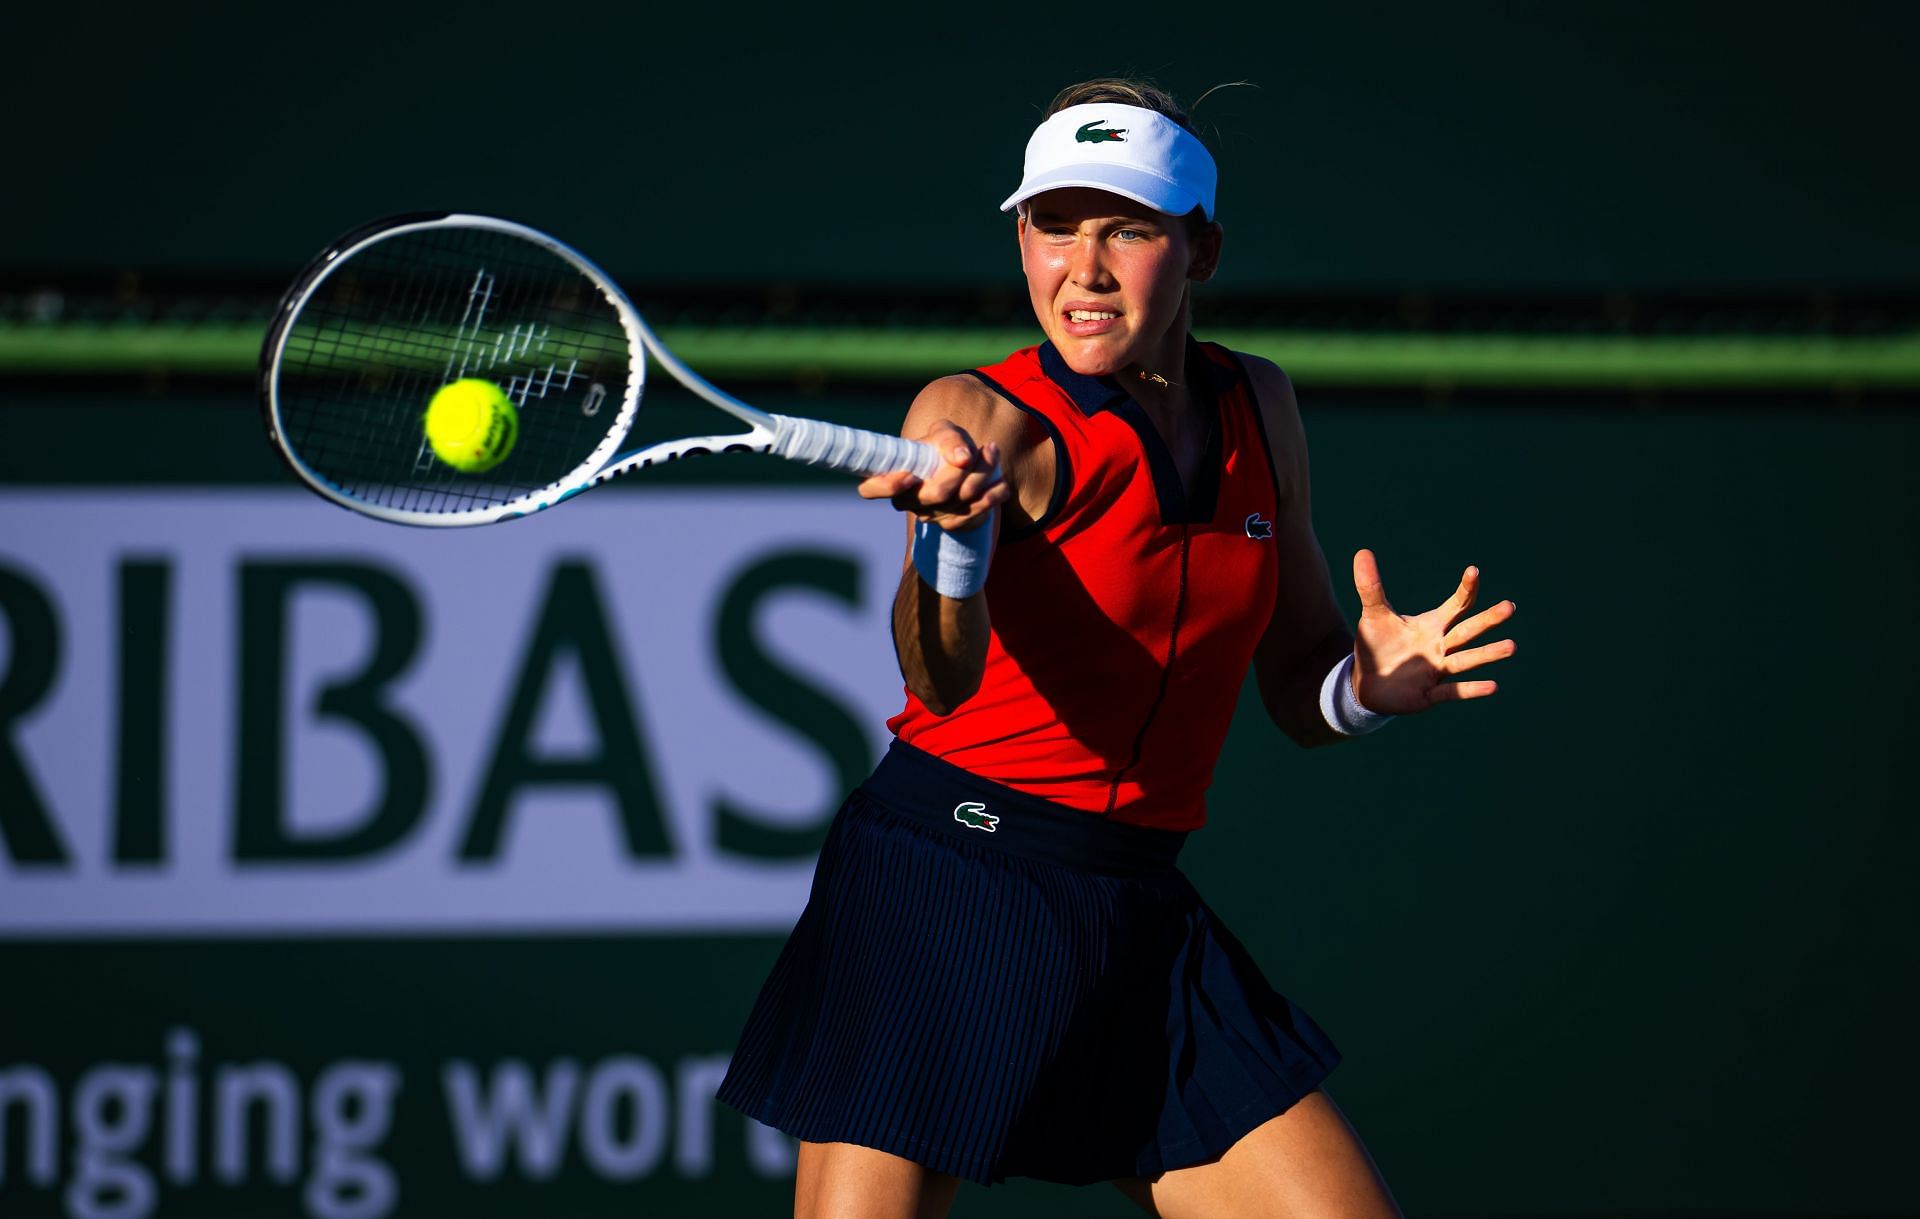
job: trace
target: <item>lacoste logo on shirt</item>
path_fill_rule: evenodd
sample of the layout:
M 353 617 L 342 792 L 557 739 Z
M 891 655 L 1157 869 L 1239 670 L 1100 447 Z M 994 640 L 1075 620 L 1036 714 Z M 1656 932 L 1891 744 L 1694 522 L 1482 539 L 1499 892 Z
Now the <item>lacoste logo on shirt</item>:
M 1116 129 L 1100 128 L 1099 124 L 1106 120 L 1095 120 L 1078 128 L 1075 136 L 1076 142 L 1098 143 L 1103 142 L 1124 142 L 1124 135 L 1127 129 Z
M 1270 540 L 1273 535 L 1273 525 L 1270 520 L 1262 519 L 1258 513 L 1254 512 L 1247 515 L 1244 523 L 1246 535 L 1250 538 L 1258 540 Z
M 977 802 L 961 802 L 953 811 L 954 819 L 964 825 L 989 832 L 995 832 L 1000 817 L 985 812 L 985 804 Z

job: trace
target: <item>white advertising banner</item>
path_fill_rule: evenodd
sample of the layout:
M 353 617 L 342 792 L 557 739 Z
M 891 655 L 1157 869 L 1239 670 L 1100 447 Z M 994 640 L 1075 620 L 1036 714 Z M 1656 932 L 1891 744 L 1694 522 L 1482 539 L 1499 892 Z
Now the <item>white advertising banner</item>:
M 0 937 L 175 935 L 785 931 L 804 902 L 818 841 L 845 791 L 877 757 L 901 695 L 887 627 L 902 541 L 898 517 L 839 488 L 654 490 L 590 496 L 521 522 L 469 530 L 417 530 L 368 522 L 291 489 L 19 490 L 0 492 Z

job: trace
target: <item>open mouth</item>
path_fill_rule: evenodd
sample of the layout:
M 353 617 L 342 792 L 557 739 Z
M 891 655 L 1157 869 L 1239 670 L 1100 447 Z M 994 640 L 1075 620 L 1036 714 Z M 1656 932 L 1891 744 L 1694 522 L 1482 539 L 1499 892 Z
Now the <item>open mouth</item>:
M 1065 335 L 1078 338 L 1088 338 L 1103 334 L 1117 327 L 1122 314 L 1120 310 L 1100 306 L 1097 302 L 1085 301 L 1073 301 L 1064 306 L 1060 311 Z

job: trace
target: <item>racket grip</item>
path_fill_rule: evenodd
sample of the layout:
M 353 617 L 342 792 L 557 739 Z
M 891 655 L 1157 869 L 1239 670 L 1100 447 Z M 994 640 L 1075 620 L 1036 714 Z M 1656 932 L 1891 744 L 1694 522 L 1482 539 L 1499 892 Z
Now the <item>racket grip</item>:
M 938 452 L 930 445 L 890 435 L 818 421 L 773 414 L 774 438 L 771 452 L 788 459 L 864 476 L 908 469 L 925 479 L 942 465 Z

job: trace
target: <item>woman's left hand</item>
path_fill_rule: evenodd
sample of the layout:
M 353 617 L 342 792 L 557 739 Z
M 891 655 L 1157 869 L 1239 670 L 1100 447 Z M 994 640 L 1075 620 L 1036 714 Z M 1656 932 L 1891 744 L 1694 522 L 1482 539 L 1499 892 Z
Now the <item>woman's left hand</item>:
M 1468 566 L 1456 591 L 1437 608 L 1412 617 L 1397 613 L 1387 600 L 1373 553 L 1363 548 L 1354 555 L 1353 575 L 1363 612 L 1355 633 L 1354 693 L 1364 707 L 1381 714 L 1410 714 L 1442 702 L 1486 697 L 1496 692 L 1497 683 L 1489 680 L 1451 681 L 1446 679 L 1513 655 L 1516 646 L 1510 638 L 1471 648 L 1464 646 L 1513 615 L 1517 606 L 1510 599 L 1471 617 L 1465 616 L 1474 603 L 1479 581 L 1478 568 Z

